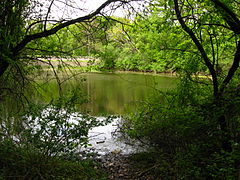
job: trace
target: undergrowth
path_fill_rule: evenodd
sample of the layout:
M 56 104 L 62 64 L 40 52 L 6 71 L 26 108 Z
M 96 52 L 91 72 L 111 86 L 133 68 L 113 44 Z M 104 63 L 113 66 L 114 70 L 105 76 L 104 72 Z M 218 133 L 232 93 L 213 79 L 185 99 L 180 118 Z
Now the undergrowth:
M 82 157 L 78 150 L 82 147 L 85 147 L 89 145 L 88 140 L 88 131 L 93 127 L 106 124 L 108 120 L 99 122 L 96 118 L 87 114 L 79 113 L 76 107 L 77 104 L 82 105 L 85 101 L 81 94 L 74 93 L 70 93 L 63 97 L 62 97 L 53 101 L 48 104 L 29 104 L 21 111 L 15 113 L 9 108 L 5 111 L 4 106 L 0 106 L 0 131 L 0 179 L 52 179 L 56 180 L 75 179 L 87 180 L 98 179 L 105 179 L 106 175 L 101 170 L 100 166 L 92 160 L 88 160 L 87 157 Z M 6 116 L 2 116 L 5 112 Z
M 130 137 L 138 139 L 147 144 L 154 150 L 149 152 L 136 155 L 138 161 L 142 161 L 143 168 L 156 175 L 156 179 L 217 179 L 225 179 L 229 180 L 238 178 L 240 171 L 240 141 L 239 137 L 240 131 L 240 118 L 239 111 L 240 100 L 238 92 L 234 91 L 230 91 L 225 94 L 223 101 L 224 106 L 220 107 L 211 102 L 210 96 L 205 95 L 207 90 L 194 87 L 188 87 L 188 92 L 170 91 L 172 92 L 163 93 L 150 99 L 139 105 L 138 111 L 128 116 L 123 129 Z M 218 120 L 219 115 L 223 115 L 227 120 L 227 124 L 230 135 L 230 139 L 232 151 L 227 153 L 222 147 L 222 143 L 226 138 L 225 132 L 221 131 Z M 196 93 L 203 91 L 202 93 Z
M 20 147 L 12 142 L 11 140 L 5 140 L 0 143 L 0 179 L 54 179 L 58 180 L 63 179 L 105 179 L 104 173 L 100 170 L 99 165 L 94 162 L 90 160 L 76 160 L 69 159 L 65 157 L 59 157 L 61 156 L 53 157 L 47 156 L 38 150 L 34 148 L 24 147 Z

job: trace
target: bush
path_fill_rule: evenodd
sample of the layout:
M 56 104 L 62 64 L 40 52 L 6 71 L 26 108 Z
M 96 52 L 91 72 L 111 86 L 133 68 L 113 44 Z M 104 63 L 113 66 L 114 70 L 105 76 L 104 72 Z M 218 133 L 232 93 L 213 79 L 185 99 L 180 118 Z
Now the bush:
M 211 103 L 208 99 L 204 99 L 196 94 L 199 89 L 195 91 L 193 86 L 193 91 L 189 87 L 189 92 L 184 94 L 187 96 L 190 92 L 194 94 L 193 98 L 182 99 L 179 92 L 174 92 L 162 93 L 159 97 L 155 97 L 140 105 L 137 113 L 135 113 L 128 117 L 125 125 L 126 131 L 131 137 L 139 139 L 147 143 L 157 151 L 162 153 L 161 159 L 167 159 L 169 163 L 165 166 L 158 166 L 158 168 L 161 172 L 161 178 L 174 174 L 174 178 L 179 179 L 206 179 L 210 178 L 217 179 L 235 179 L 237 176 L 240 156 L 239 145 L 239 129 L 240 125 L 239 110 L 239 105 L 240 101 L 237 100 L 236 95 L 232 95 L 230 99 L 235 96 L 234 101 L 226 101 L 230 98 L 226 96 L 225 106 L 220 108 Z M 229 131 L 231 132 L 232 152 L 227 152 L 222 149 L 222 141 L 225 135 L 219 127 L 218 117 L 222 114 L 225 116 L 229 125 Z M 166 173 L 169 166 L 171 172 Z
M 79 150 L 82 146 L 88 146 L 88 131 L 93 127 L 100 125 L 105 125 L 105 121 L 99 122 L 96 118 L 86 114 L 77 112 L 76 105 L 84 103 L 85 101 L 81 94 L 77 94 L 74 92 L 51 102 L 50 104 L 29 104 L 25 111 L 20 112 L 15 116 L 2 119 L 1 123 L 0 146 L 0 178 L 7 179 L 91 179 L 100 179 L 105 176 L 96 169 L 94 169 L 98 166 L 91 161 L 82 160 Z

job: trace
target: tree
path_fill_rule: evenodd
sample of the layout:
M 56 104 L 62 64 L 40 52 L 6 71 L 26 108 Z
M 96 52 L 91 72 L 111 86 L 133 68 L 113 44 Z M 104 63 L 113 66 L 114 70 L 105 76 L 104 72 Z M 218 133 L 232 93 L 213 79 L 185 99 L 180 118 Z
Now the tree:
M 41 8 L 45 5 L 40 1 L 30 1 L 26 0 L 14 1 L 9 1 L 5 0 L 1 2 L 1 39 L 0 70 L 0 76 L 1 78 L 6 71 L 11 66 L 19 67 L 18 65 L 20 57 L 25 48 L 30 42 L 43 38 L 48 37 L 56 33 L 60 30 L 71 25 L 82 22 L 92 21 L 97 15 L 102 15 L 104 8 L 105 8 L 112 4 L 112 10 L 117 7 L 124 5 L 126 5 L 132 1 L 130 0 L 123 1 L 113 0 L 108 0 L 105 2 L 94 11 L 86 15 L 68 20 L 64 19 L 60 19 L 52 20 L 50 16 L 53 4 L 58 1 L 52 0 L 48 5 L 47 9 L 43 14 Z M 66 6 L 71 6 L 70 2 L 66 1 Z M 36 12 L 40 10 L 40 14 Z M 34 8 L 38 6 L 38 9 Z M 80 7 L 78 10 L 82 10 Z
M 227 88 L 239 66 L 240 56 L 240 43 L 239 39 L 240 29 L 240 21 L 238 17 L 238 12 L 237 5 L 235 1 L 229 1 L 228 5 L 224 2 L 218 0 L 214 0 L 206 2 L 198 3 L 194 1 L 185 1 L 187 2 L 182 1 L 174 0 L 174 7 L 177 19 L 181 25 L 182 29 L 188 34 L 194 43 L 196 47 L 200 53 L 203 60 L 211 75 L 212 79 L 214 102 L 217 106 L 223 106 L 223 102 L 224 94 Z M 235 48 L 235 52 L 231 67 L 226 71 L 226 75 L 222 78 L 222 74 L 218 73 L 219 63 L 216 59 L 217 52 L 215 52 L 217 45 L 213 42 L 213 38 L 216 38 L 216 42 L 218 37 L 219 36 L 224 36 L 224 34 L 217 34 L 220 28 L 227 30 L 227 34 L 232 33 L 232 37 L 235 37 L 236 42 Z M 231 143 L 230 132 L 228 132 L 227 121 L 224 113 L 218 117 L 218 121 L 221 129 L 226 137 L 222 142 L 222 146 L 224 150 L 231 152 Z M 201 29 L 205 29 L 203 28 L 207 29 L 209 38 L 211 41 L 211 49 L 212 59 L 210 59 L 209 55 L 206 51 L 206 48 L 199 37 L 201 37 Z M 206 13 L 213 13 L 207 16 Z M 199 14 L 199 8 L 201 8 L 201 12 Z M 205 8 L 205 12 L 203 11 Z M 216 16 L 214 19 L 214 15 Z
M 239 88 L 239 60 L 240 62 L 239 19 L 240 15 L 239 2 L 232 0 L 210 0 L 206 1 L 184 0 L 169 0 L 165 1 L 157 0 L 150 7 L 146 16 L 148 20 L 151 15 L 156 14 L 159 21 L 166 22 L 156 31 L 160 32 L 157 37 L 163 37 L 161 33 L 167 33 L 166 38 L 159 40 L 165 40 L 167 45 L 172 41 L 176 41 L 171 48 L 182 52 L 176 54 L 175 60 L 186 59 L 181 65 L 178 72 L 180 82 L 175 90 L 166 93 L 162 92 L 159 96 L 140 105 L 139 112 L 132 115 L 129 119 L 129 134 L 134 137 L 139 138 L 151 143 L 162 154 L 166 153 L 168 156 L 162 155 L 163 160 L 165 156 L 168 167 L 162 171 L 164 177 L 173 177 L 177 179 L 234 179 L 238 176 L 239 170 L 239 128 L 240 124 L 239 107 L 240 103 Z M 200 68 L 205 67 L 206 77 L 198 77 Z M 168 54 L 167 46 L 162 43 L 161 44 L 166 54 Z M 172 175 L 165 172 L 169 170 L 169 167 L 173 168 Z M 172 40 L 171 37 L 179 37 Z M 165 164 L 161 160 L 159 164 Z M 161 171 L 160 167 L 155 169 Z M 170 158 L 174 163 L 169 162 Z M 188 51 L 192 53 L 189 56 Z

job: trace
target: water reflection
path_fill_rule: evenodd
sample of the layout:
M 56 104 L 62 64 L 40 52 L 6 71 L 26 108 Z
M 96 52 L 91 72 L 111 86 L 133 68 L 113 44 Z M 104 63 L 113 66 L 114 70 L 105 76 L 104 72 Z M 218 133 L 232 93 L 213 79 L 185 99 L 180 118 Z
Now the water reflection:
M 98 73 L 93 73 L 85 75 L 86 80 L 85 84 L 85 88 L 91 100 L 91 104 L 87 106 L 94 114 L 100 114 L 104 113 L 111 114 L 122 114 L 126 112 L 126 106 L 137 101 L 140 101 L 157 92 L 157 90 L 165 90 L 171 88 L 175 86 L 175 79 L 172 77 L 167 77 L 150 75 L 138 74 L 120 74 L 110 73 L 106 74 Z
M 157 75 L 145 74 L 119 73 L 85 73 L 87 74 L 82 74 L 75 78 L 68 81 L 63 82 L 62 85 L 63 94 L 70 90 L 77 88 L 81 91 L 81 90 L 89 96 L 90 102 L 87 104 L 81 107 L 81 110 L 86 110 L 90 111 L 90 114 L 99 116 L 108 114 L 109 115 L 123 114 L 127 111 L 131 111 L 134 110 L 134 102 L 143 100 L 155 93 L 159 90 L 165 90 L 174 87 L 176 83 L 176 79 L 172 77 L 161 76 Z M 46 83 L 42 89 L 42 97 L 34 98 L 40 101 L 51 101 L 59 96 L 57 83 L 55 81 L 51 81 Z

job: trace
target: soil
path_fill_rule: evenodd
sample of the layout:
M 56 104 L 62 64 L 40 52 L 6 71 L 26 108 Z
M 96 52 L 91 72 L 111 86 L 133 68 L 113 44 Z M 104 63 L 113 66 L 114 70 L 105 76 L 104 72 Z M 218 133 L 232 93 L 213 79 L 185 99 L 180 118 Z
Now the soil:
M 126 155 L 111 153 L 106 155 L 105 155 L 98 159 L 98 161 L 101 165 L 103 170 L 109 175 L 108 178 L 110 180 L 156 180 L 149 172 L 145 171 L 137 166 L 137 162 L 133 160 L 128 156 L 130 155 Z

